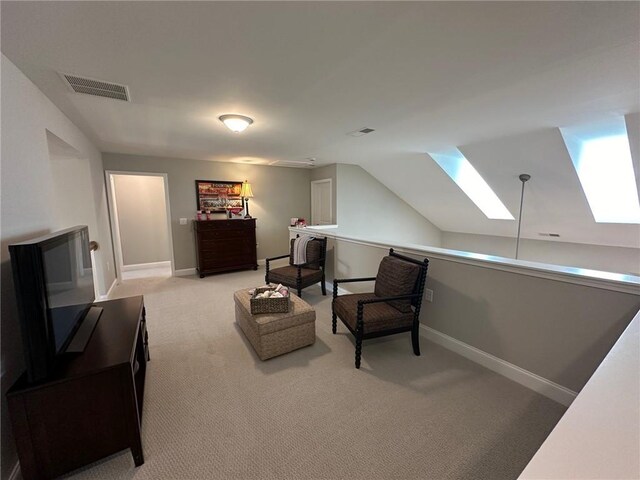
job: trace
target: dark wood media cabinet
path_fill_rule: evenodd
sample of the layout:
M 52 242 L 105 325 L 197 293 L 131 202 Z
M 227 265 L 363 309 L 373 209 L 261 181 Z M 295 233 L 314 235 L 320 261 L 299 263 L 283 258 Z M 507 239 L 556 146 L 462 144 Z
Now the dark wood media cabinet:
M 53 478 L 130 447 L 136 467 L 144 463 L 141 439 L 141 424 L 146 368 L 149 355 L 144 302 L 142 296 L 138 296 L 96 303 L 104 309 L 84 352 L 80 354 L 68 354 L 62 358 L 51 377 L 43 382 L 33 385 L 27 383 L 25 373 L 7 393 L 8 406 L 22 474 L 24 480 Z
M 196 242 L 197 270 L 201 278 L 208 274 L 237 270 L 248 269 L 257 270 L 256 231 L 256 219 L 215 220 L 194 220 L 194 226 Z

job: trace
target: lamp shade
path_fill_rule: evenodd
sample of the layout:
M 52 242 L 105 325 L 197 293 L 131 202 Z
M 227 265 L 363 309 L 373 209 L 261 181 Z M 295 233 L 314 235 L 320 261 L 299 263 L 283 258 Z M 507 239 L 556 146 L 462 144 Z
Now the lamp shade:
M 242 184 L 240 196 L 244 198 L 253 198 L 253 194 L 251 184 L 246 181 Z
M 227 114 L 219 117 L 219 120 L 223 123 L 232 131 L 236 133 L 239 133 L 243 131 L 250 125 L 254 122 L 250 117 L 234 114 Z

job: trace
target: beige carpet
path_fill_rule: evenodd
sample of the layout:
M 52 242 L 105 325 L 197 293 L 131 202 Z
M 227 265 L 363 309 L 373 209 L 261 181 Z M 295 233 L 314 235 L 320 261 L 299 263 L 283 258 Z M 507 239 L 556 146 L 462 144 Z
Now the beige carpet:
M 135 469 L 128 450 L 73 474 L 73 479 L 482 479 L 515 479 L 564 412 L 565 408 L 426 340 L 421 341 L 422 357 L 413 356 L 409 333 L 364 342 L 362 369 L 355 370 L 353 341 L 339 323 L 339 335 L 330 334 L 330 296 L 322 297 L 319 286 L 304 290 L 303 297 L 317 309 L 317 342 L 311 346 L 261 363 L 234 322 L 232 293 L 237 289 L 263 284 L 263 272 L 250 271 L 214 276 L 131 280 L 117 287 L 114 296 L 145 295 L 151 354 L 146 383 L 143 426 L 144 465 Z

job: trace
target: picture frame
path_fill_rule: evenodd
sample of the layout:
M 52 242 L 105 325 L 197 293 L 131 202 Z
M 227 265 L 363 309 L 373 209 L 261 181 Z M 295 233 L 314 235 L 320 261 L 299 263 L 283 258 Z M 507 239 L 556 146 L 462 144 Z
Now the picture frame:
M 215 212 L 226 212 L 230 209 L 244 208 L 244 199 L 240 196 L 242 184 L 242 182 L 230 181 L 208 180 L 195 180 L 197 208 L 197 210 Z

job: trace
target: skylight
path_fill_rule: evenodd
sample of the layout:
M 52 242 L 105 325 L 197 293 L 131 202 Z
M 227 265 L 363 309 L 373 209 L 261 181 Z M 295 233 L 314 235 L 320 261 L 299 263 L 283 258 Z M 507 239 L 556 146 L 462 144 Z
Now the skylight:
M 640 223 L 640 206 L 634 170 L 624 118 L 620 117 L 603 123 L 576 127 L 561 128 L 561 132 L 595 220 L 599 223 L 619 223 L 636 224 Z
M 454 148 L 445 152 L 429 154 L 436 162 L 489 219 L 497 219 L 514 220 L 514 218 L 486 182 L 471 164 L 458 149 Z

